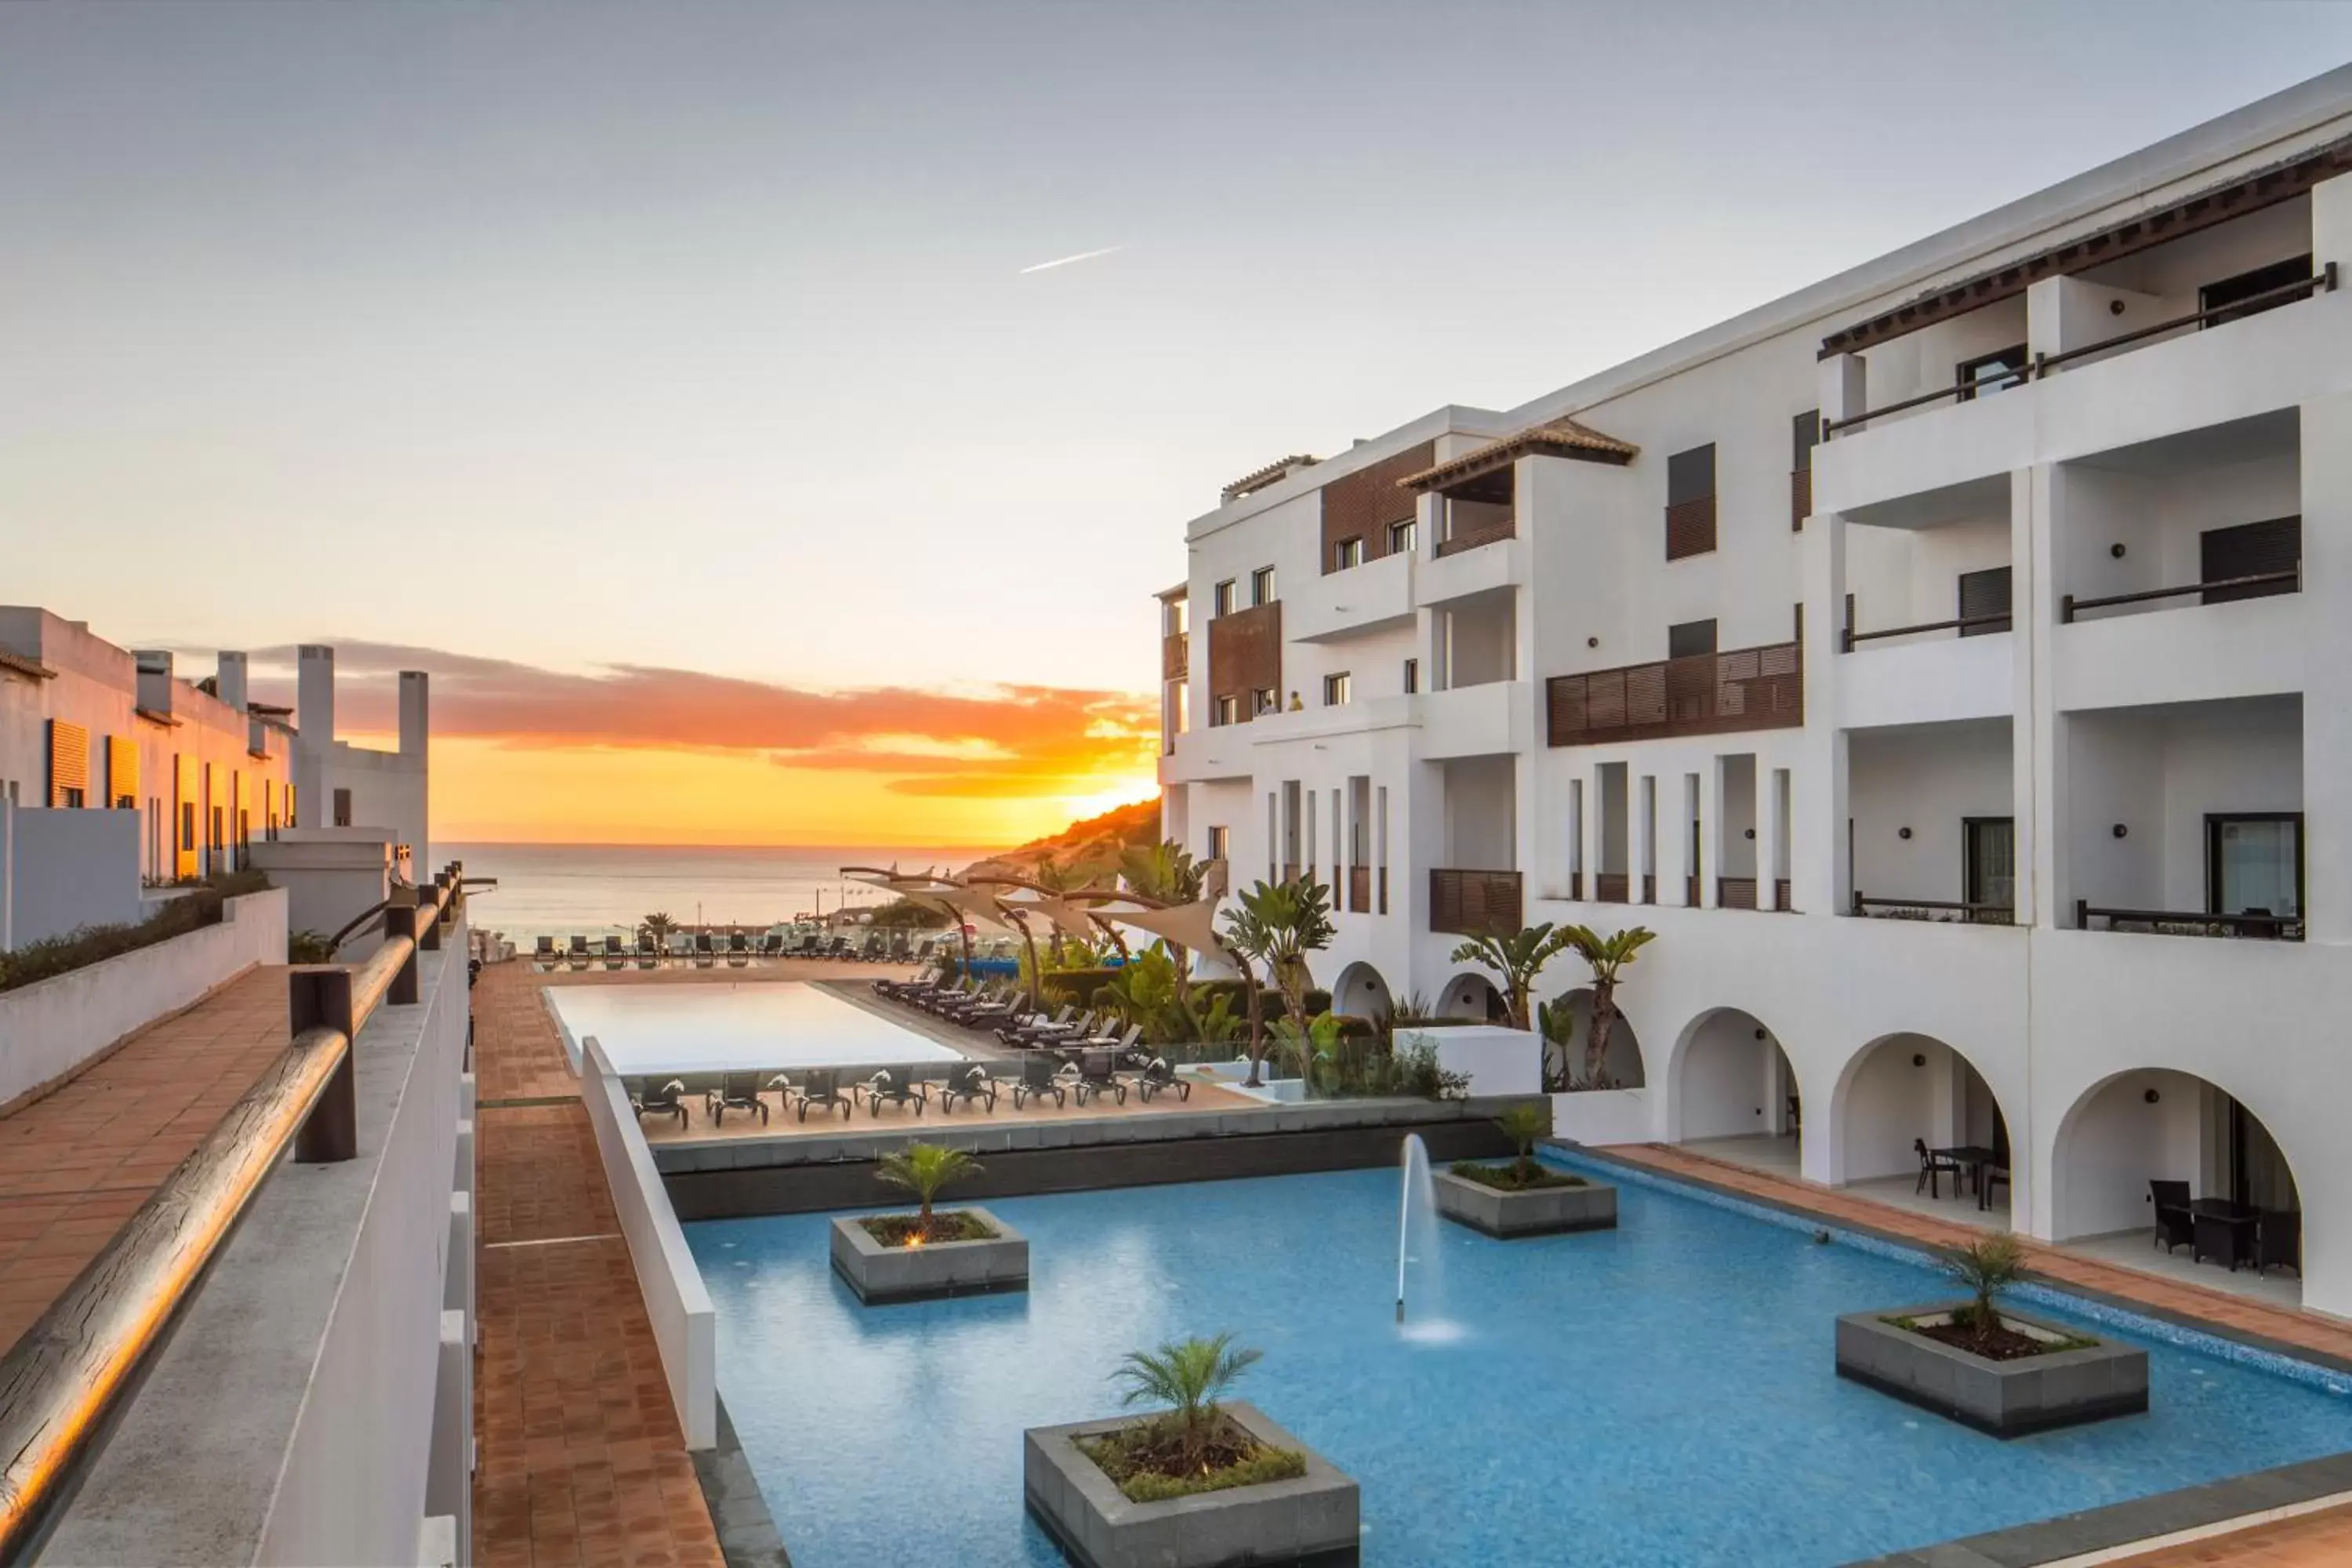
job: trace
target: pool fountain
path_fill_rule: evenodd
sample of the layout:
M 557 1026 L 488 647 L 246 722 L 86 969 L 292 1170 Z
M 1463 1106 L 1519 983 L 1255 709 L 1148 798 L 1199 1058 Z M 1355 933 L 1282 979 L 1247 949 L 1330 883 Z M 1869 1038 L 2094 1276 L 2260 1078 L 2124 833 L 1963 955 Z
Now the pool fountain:
M 1406 1341 L 1443 1343 L 1460 1337 L 1460 1326 L 1444 1318 L 1440 1248 L 1443 1239 L 1431 1163 L 1424 1142 L 1419 1134 L 1406 1134 L 1401 1149 L 1402 1188 L 1399 1216 L 1395 1320 Z M 1412 1325 L 1406 1326 L 1409 1265 L 1417 1266 L 1419 1316 Z

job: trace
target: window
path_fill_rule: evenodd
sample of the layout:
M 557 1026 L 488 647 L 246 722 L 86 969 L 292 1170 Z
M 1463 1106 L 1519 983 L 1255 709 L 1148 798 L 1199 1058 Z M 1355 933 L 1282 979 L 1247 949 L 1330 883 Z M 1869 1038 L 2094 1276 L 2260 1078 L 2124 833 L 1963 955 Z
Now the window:
M 1667 504 L 1665 510 L 1665 559 L 1672 561 L 1712 552 L 1717 548 L 1715 447 L 1710 444 L 1669 456 Z
M 1363 563 L 1364 554 L 1364 540 L 1359 536 L 1339 541 L 1335 548 L 1336 568 L 1341 570 L 1356 567 Z
M 2294 919 L 2302 915 L 2303 897 L 2302 814 L 2298 813 L 2208 815 L 2208 912 L 2232 915 L 2255 914 Z
M 2003 566 L 1959 574 L 1958 581 L 1958 616 L 1964 622 L 1975 621 L 1979 624 L 1964 624 L 1958 629 L 1961 637 L 1998 634 L 2011 630 L 2011 568 Z M 1999 617 L 1988 621 L 1980 617 Z
M 1276 689 L 1263 688 L 1254 691 L 1252 695 L 1253 712 L 1256 715 L 1271 714 L 1279 710 L 1278 692 Z
M 1229 858 L 1230 842 L 1228 827 L 1223 826 L 1211 826 L 1208 829 L 1207 856 L 1210 860 L 1223 860 Z
M 2313 257 L 2306 254 L 2242 273 L 2199 289 L 2200 312 L 2218 310 L 2312 279 Z M 2226 312 L 2205 323 L 2207 327 L 2220 326 L 2293 301 L 2300 296 L 2291 295 L 2275 300 Z
M 343 827 L 352 826 L 352 792 L 347 788 L 337 788 L 332 791 L 332 826 Z
M 1325 706 L 1339 706 L 1349 704 L 1351 694 L 1351 676 L 1348 671 L 1326 675 L 1323 681 L 1323 701 Z
M 1419 689 L 1419 661 L 1417 658 L 1404 659 L 1403 664 L 1403 674 L 1402 689 L 1408 695 L 1416 693 Z
M 2200 536 L 2201 581 L 2209 583 L 2294 572 L 2300 565 L 2300 516 L 2204 531 Z M 2213 604 L 2294 592 L 2299 583 L 2292 579 L 2205 590 L 2200 602 Z
M 1257 569 L 1251 574 L 1251 603 L 1253 607 L 1262 606 L 1276 602 L 1276 580 L 1275 568 L 1269 566 Z
M 1212 727 L 1221 727 L 1237 722 L 1237 698 L 1230 693 L 1215 696 L 1211 719 Z
M 180 826 L 180 849 L 192 852 L 196 847 L 196 808 L 194 801 L 184 801 L 180 804 L 181 821 Z
M 1801 601 L 1793 605 L 1793 640 L 1801 646 L 1804 639 L 1804 606 Z
M 84 790 L 75 787 L 64 787 L 58 792 L 61 798 L 57 801 L 56 805 L 62 807 L 79 809 L 85 805 Z
M 1811 467 L 1811 456 L 1821 438 L 1821 413 L 1816 409 L 1799 414 L 1792 419 L 1792 471 L 1809 471 Z
M 2014 821 L 2013 817 L 1964 818 L 1965 869 L 1964 896 L 1966 902 L 2013 910 L 2015 899 L 2014 847 Z
M 1668 506 L 1673 507 L 1712 498 L 1716 492 L 1715 446 L 1710 444 L 1672 455 L 1668 460 Z
M 1714 618 L 1670 626 L 1668 658 L 1682 658 L 1712 654 L 1717 651 L 1717 624 Z
M 1235 580 L 1225 580 L 1215 584 L 1213 592 L 1213 616 L 1221 617 L 1234 613 L 1236 606 Z
M 1390 523 L 1388 530 L 1388 554 L 1410 554 L 1415 550 L 1417 538 L 1417 523 L 1415 520 L 1406 520 Z
M 1960 363 L 1956 369 L 1956 381 L 1961 388 L 1958 398 L 1965 402 L 2022 384 L 2028 361 L 2026 345 L 2021 344 Z

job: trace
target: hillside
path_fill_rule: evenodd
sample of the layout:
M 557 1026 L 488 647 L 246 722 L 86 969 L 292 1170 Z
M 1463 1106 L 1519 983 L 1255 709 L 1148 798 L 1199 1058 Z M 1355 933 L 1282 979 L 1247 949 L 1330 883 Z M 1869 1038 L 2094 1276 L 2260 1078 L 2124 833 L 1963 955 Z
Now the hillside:
M 983 864 L 1024 873 L 1048 859 L 1108 868 L 1125 847 L 1157 842 L 1160 832 L 1160 803 L 1157 796 L 1076 823 L 1055 834 L 996 855 Z

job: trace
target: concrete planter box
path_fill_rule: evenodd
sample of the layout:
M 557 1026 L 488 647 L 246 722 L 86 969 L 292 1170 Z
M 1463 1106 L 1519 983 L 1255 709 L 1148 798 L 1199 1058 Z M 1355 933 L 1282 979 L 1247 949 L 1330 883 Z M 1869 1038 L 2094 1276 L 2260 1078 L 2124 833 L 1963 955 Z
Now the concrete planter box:
M 1030 1272 L 1027 1239 L 982 1207 L 968 1206 L 934 1212 L 968 1214 L 982 1220 L 998 1233 L 992 1239 L 926 1244 L 916 1247 L 883 1246 L 866 1228 L 859 1218 L 835 1218 L 832 1226 L 831 1256 L 833 1267 L 868 1305 L 964 1294 L 1026 1289 Z
M 1440 1215 L 1501 1239 L 1617 1226 L 1617 1194 L 1614 1186 L 1587 1179 L 1584 1184 L 1544 1187 L 1509 1193 L 1439 1170 L 1433 1173 L 1436 1205 Z
M 1134 1415 L 1024 1431 L 1024 1489 L 1028 1508 L 1078 1568 L 1241 1568 L 1244 1565 L 1355 1563 L 1360 1541 L 1359 1486 L 1250 1404 L 1230 1400 L 1221 1405 L 1226 1415 L 1263 1444 L 1300 1452 L 1307 1466 L 1304 1476 L 1157 1502 L 1133 1503 L 1076 1442 L 1135 1424 Z
M 1947 1316 L 1958 1303 L 1948 1302 L 1909 1309 L 1843 1315 L 1836 1321 L 1836 1373 L 1998 1437 L 2007 1437 L 2147 1410 L 2147 1358 L 2140 1349 L 2108 1342 L 2004 1362 L 1989 1360 L 1888 1322 L 1890 1317 L 1933 1322 Z M 2064 1329 L 2004 1310 L 2000 1321 L 2013 1331 L 2054 1341 L 2076 1337 Z

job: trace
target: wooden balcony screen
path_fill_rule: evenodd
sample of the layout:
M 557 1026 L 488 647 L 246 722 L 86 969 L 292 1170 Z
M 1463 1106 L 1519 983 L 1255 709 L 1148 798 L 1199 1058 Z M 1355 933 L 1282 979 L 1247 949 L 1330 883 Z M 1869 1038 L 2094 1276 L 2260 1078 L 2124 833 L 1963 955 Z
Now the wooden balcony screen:
M 1630 901 L 1630 876 L 1625 873 L 1603 873 L 1595 874 L 1594 901 L 1623 904 Z
M 1791 510 L 1791 531 L 1801 531 L 1806 519 L 1812 511 L 1811 468 L 1792 470 L 1790 477 Z
M 1371 912 L 1371 871 L 1370 867 L 1355 866 L 1348 868 L 1348 909 L 1353 912 Z
M 1498 516 L 1474 513 L 1465 518 L 1463 523 L 1453 525 L 1453 531 L 1437 544 L 1435 553 L 1441 557 L 1459 553 L 1516 536 L 1515 516 L 1508 514 Z
M 1672 561 L 1713 552 L 1717 547 L 1717 512 L 1716 497 L 1709 495 L 1665 508 L 1665 560 Z
M 1758 880 L 1752 878 L 1718 877 L 1717 881 L 1717 905 L 1725 909 L 1755 910 L 1758 906 Z
M 1431 875 L 1430 930 L 1434 932 L 1468 935 L 1483 932 L 1510 932 L 1519 930 L 1522 922 L 1521 877 L 1519 872 L 1432 868 Z
M 1802 647 L 1794 641 L 1550 679 L 1547 683 L 1548 742 L 1553 746 L 1699 735 L 1801 726 L 1803 721 Z
M 1189 638 L 1185 633 L 1167 634 L 1163 638 L 1162 681 L 1172 681 L 1185 679 L 1188 673 Z

